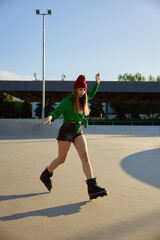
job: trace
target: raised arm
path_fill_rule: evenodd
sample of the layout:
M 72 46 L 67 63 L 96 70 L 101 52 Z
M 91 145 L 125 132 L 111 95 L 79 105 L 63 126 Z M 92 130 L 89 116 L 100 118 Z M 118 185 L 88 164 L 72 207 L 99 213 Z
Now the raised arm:
M 96 78 L 96 82 L 99 86 L 100 82 L 100 73 L 98 73 L 97 75 L 96 73 L 95 80 Z
M 90 101 L 95 95 L 98 90 L 100 83 L 100 74 L 98 74 L 100 73 L 96 74 L 95 78 L 96 82 L 88 94 L 88 101 Z

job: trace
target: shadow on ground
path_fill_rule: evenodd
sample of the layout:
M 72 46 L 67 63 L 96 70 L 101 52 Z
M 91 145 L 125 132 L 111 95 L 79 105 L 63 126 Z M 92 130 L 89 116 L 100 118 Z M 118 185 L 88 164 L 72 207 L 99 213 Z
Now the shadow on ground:
M 136 153 L 129 156 L 123 159 L 121 163 L 122 168 L 130 175 L 135 178 L 139 180 L 155 187 L 160 188 L 160 148 L 156 149 L 154 149 Z
M 64 205 L 56 207 L 49 208 L 45 209 L 32 211 L 28 212 L 14 214 L 9 216 L 0 217 L 0 221 L 5 221 L 16 220 L 25 218 L 30 217 L 44 216 L 45 217 L 55 217 L 63 215 L 69 215 L 74 214 L 80 212 L 82 206 L 87 204 L 90 201 L 84 201 L 82 202 L 76 203 Z
M 12 200 L 16 199 L 25 198 L 32 197 L 40 195 L 48 194 L 48 192 L 45 192 L 41 193 L 36 193 L 30 194 L 16 195 L 1 195 L 0 197 L 0 201 Z

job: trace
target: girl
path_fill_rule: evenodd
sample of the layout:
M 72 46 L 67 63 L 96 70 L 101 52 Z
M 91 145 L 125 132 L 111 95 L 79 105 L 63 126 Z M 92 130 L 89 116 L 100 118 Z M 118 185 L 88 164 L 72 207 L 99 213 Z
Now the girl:
M 56 109 L 49 113 L 49 116 L 39 125 L 41 126 L 47 123 L 51 126 L 51 122 L 58 118 L 62 113 L 64 118 L 63 125 L 60 127 L 57 139 L 58 141 L 58 157 L 54 160 L 51 163 L 41 174 L 40 179 L 44 184 L 49 191 L 52 191 L 52 183 L 51 178 L 53 175 L 53 171 L 60 165 L 64 163 L 66 159 L 72 142 L 77 151 L 82 162 L 82 167 L 87 180 L 86 181 L 88 188 L 88 193 L 91 200 L 100 196 L 102 197 L 108 194 L 107 193 L 106 189 L 98 186 L 97 187 L 96 178 L 93 178 L 93 174 L 91 164 L 89 158 L 88 152 L 87 145 L 81 126 L 82 122 L 85 128 L 88 126 L 88 121 L 83 117 L 89 114 L 88 101 L 92 99 L 96 93 L 99 87 L 100 81 L 100 74 L 98 73 L 95 78 L 96 78 L 96 82 L 87 96 L 87 86 L 85 76 L 80 75 L 75 82 L 73 88 L 74 88 L 73 93 L 64 98 L 60 103 Z

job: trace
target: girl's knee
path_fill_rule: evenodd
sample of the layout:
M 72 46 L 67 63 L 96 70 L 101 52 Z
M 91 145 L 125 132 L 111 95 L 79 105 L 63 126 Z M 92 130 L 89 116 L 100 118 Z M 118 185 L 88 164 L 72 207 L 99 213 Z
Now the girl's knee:
M 60 156 L 62 157 L 58 157 L 57 160 L 59 165 L 65 163 L 66 160 L 66 156 Z

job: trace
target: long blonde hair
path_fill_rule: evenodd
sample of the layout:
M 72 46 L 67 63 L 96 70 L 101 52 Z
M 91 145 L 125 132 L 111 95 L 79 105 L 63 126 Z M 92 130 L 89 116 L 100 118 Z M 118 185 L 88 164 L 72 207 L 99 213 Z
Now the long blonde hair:
M 78 89 L 76 89 L 78 88 L 74 89 L 72 94 L 73 98 L 74 107 L 74 111 L 80 113 L 83 111 L 85 115 L 85 116 L 89 115 L 89 110 L 87 96 L 87 92 L 82 96 L 84 97 L 79 98 L 78 95 Z

